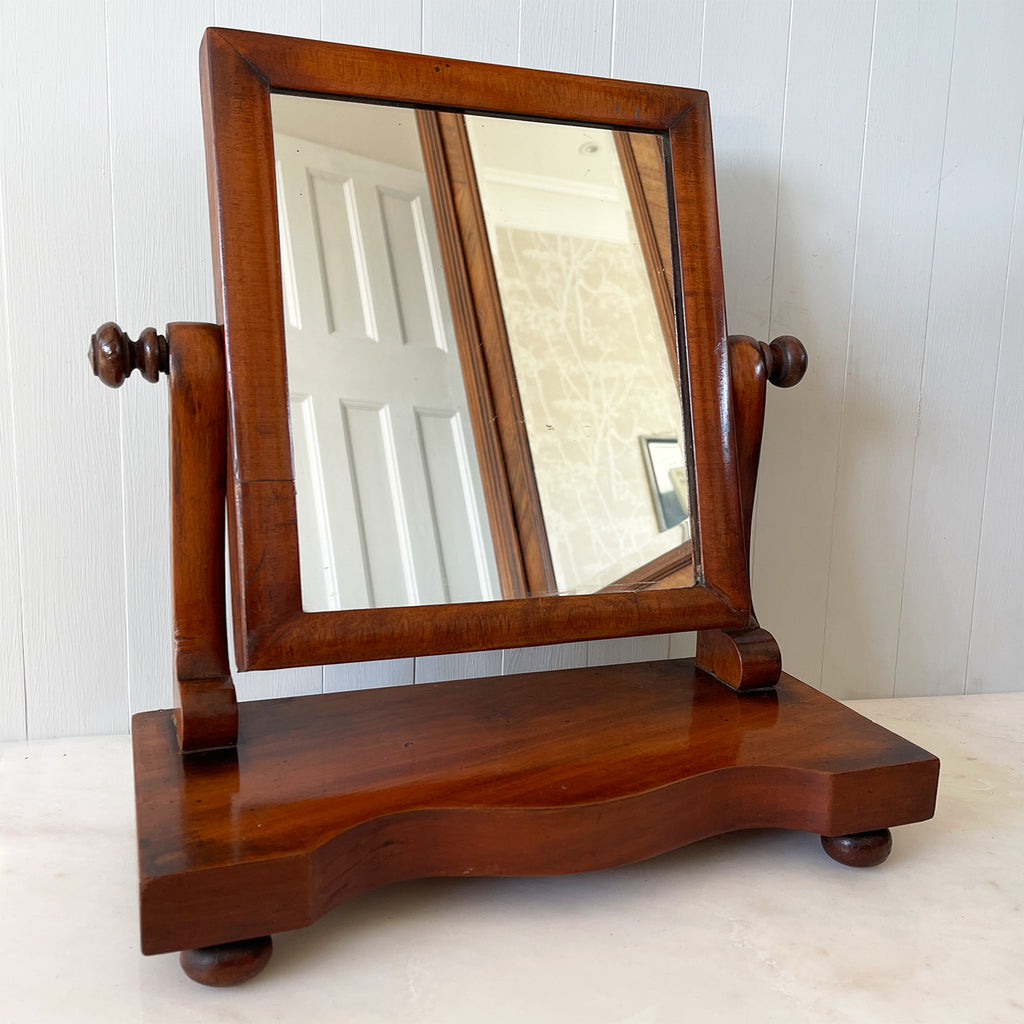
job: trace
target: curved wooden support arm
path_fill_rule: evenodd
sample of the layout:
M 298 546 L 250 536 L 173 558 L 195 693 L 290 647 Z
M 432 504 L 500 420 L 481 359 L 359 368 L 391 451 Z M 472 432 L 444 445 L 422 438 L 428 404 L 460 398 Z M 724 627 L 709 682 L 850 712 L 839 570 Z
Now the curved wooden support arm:
M 113 322 L 106 322 L 92 336 L 88 353 L 93 372 L 106 385 L 117 389 L 136 368 L 147 381 L 156 382 L 161 373 L 169 373 L 168 342 L 152 328 L 142 330 L 138 340 L 134 341 Z
M 769 382 L 780 387 L 792 387 L 802 379 L 807 369 L 807 353 L 802 343 L 792 336 L 780 336 L 769 343 L 759 342 L 748 336 L 730 336 L 729 341 L 731 395 L 739 461 L 739 483 L 745 548 L 749 567 L 753 507 L 764 420 L 766 390 Z M 769 632 L 759 627 L 754 615 L 745 628 L 726 630 L 706 630 L 698 632 L 696 660 L 698 666 L 737 690 L 760 689 L 776 685 L 781 675 L 781 655 L 778 645 Z
M 154 383 L 162 372 L 169 374 L 171 519 L 176 705 L 175 718 L 181 751 L 194 752 L 233 746 L 237 739 L 237 704 L 227 651 L 224 563 L 224 525 L 227 461 L 226 371 L 222 330 L 217 324 L 175 323 L 167 325 L 166 338 L 149 327 L 133 342 L 115 323 L 106 323 L 93 335 L 88 355 L 95 374 L 110 387 L 119 387 L 135 368 Z
M 176 719 L 181 749 L 188 752 L 235 745 L 237 737 L 237 701 L 228 658 L 225 598 L 224 525 L 227 465 L 226 371 L 222 329 L 214 324 L 176 323 L 167 326 L 169 342 L 171 487 L 172 501 L 172 557 L 175 667 L 177 686 Z

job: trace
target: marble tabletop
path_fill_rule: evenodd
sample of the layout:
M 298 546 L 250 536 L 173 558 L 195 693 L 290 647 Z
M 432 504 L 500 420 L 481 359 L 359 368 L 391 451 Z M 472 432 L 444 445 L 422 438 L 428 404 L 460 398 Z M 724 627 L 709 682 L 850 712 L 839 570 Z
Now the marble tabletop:
M 275 954 L 264 974 L 237 989 L 207 990 L 185 979 L 173 955 L 145 958 L 139 955 L 130 741 L 124 736 L 0 744 L 0 1022 L 338 1021 L 395 1024 L 414 1022 L 655 1024 L 659 1022 L 860 1022 L 994 1024 L 1024 1021 L 1024 693 L 851 702 L 851 707 L 937 754 L 942 762 L 937 813 L 931 821 L 894 830 L 894 853 L 881 868 L 845 869 L 824 855 L 815 836 L 774 831 L 745 832 L 705 841 L 641 864 L 587 875 L 524 879 L 440 879 L 401 884 L 360 897 L 304 931 L 275 936 Z

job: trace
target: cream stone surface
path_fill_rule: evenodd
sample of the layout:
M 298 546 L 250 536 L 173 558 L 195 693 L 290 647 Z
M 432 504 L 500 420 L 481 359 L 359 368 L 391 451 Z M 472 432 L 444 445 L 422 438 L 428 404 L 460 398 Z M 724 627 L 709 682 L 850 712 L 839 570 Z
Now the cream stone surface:
M 881 868 L 847 869 L 826 858 L 814 836 L 773 831 L 741 833 L 706 841 L 645 863 L 589 875 L 528 879 L 441 879 L 399 885 L 360 897 L 305 931 L 275 936 L 275 955 L 263 975 L 237 989 L 207 990 L 184 978 L 173 955 L 144 958 L 139 954 L 130 742 L 123 736 L 0 745 L 0 1022 L 338 1021 L 395 1024 L 406 1022 L 659 1024 L 663 1022 L 858 1022 L 994 1024 L 1024 1021 L 1024 779 L 1024 693 L 856 702 L 855 709 L 935 752 L 943 763 L 936 819 L 895 830 L 894 853 Z

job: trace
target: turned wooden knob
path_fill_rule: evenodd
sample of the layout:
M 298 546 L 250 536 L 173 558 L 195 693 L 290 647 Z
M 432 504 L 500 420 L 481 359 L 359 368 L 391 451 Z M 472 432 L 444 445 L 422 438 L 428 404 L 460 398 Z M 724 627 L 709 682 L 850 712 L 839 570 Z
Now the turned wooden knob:
M 150 327 L 142 331 L 137 341 L 133 341 L 115 323 L 107 322 L 100 327 L 92 337 L 89 350 L 89 358 L 95 375 L 108 386 L 116 388 L 136 369 L 150 382 L 156 382 L 161 372 L 168 373 L 168 349 L 166 339 Z
M 796 385 L 803 377 L 806 371 L 808 358 L 804 345 L 794 336 L 781 336 L 768 343 L 760 343 L 763 356 L 767 368 L 769 381 L 776 386 L 786 388 Z

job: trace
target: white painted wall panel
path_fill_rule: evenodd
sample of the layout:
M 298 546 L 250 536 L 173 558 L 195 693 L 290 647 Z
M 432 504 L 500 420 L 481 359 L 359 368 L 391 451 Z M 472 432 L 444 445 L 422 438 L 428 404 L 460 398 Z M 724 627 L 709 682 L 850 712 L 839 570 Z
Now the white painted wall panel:
M 316 39 L 321 37 L 321 0 L 288 0 L 287 4 L 274 0 L 214 0 L 214 24 L 220 27 L 241 29 Z M 384 8 L 385 2 L 373 5 L 359 3 L 347 4 L 324 4 L 325 7 L 352 8 L 352 12 L 357 19 L 364 8 Z
M 872 39 L 873 7 L 872 3 L 822 4 L 813 0 L 794 0 L 792 13 L 772 281 L 771 320 L 767 338 L 789 333 L 803 339 L 812 353 L 807 375 L 800 386 L 788 392 L 770 388 L 759 487 L 752 578 L 755 603 L 761 623 L 779 640 L 787 670 L 816 685 L 820 678 L 845 367 L 848 356 L 849 325 Z
M 19 533 L 5 531 L 1 544 L 17 543 L 21 565 L 22 635 L 29 737 L 123 730 L 127 718 L 124 536 L 117 399 L 92 381 L 84 356 L 89 334 L 115 307 L 105 40 L 104 3 L 94 0 L 73 5 L 44 3 L 6 8 L 2 35 L 4 78 L 0 92 L 0 176 L 2 180 L 9 369 L 14 376 L 12 390 Z
M 11 360 L 15 355 L 8 315 L 10 304 L 4 222 L 5 201 L 2 176 L 0 179 L 0 379 L 3 383 L 0 400 L 0 522 L 4 539 L 0 541 L 0 671 L 0 738 L 24 737 L 26 724 L 24 659 L 23 655 L 22 584 L 20 541 L 22 535 L 18 494 L 15 421 L 13 407 L 14 379 L 11 372 Z M 0 137 L 0 168 L 3 164 L 4 139 Z M 0 88 L 6 87 L 6 79 L 0 79 Z
M 709 92 L 716 167 L 716 176 L 729 331 L 766 338 L 769 327 L 782 132 L 789 39 L 790 3 L 776 0 L 706 0 L 700 82 L 695 84 Z
M 889 697 L 893 693 L 921 377 L 924 351 L 956 10 L 955 0 L 920 7 L 895 0 L 880 0 L 877 13 L 862 178 L 856 257 L 832 534 L 821 684 L 828 693 L 854 697 Z
M 895 690 L 897 696 L 963 692 L 983 513 L 993 403 L 1024 109 L 1024 62 L 1007 41 L 1024 39 L 1024 5 L 1009 0 L 1003 3 L 961 4 L 958 9 L 938 206 L 938 212 L 909 523 Z
M 1018 521 L 1024 453 L 1020 361 L 1013 356 L 1023 312 L 1020 162 L 1024 86 L 1017 56 L 1024 9 L 1012 2 L 785 0 L 505 0 L 484 5 L 461 0 L 304 0 L 296 4 L 215 0 L 185 6 L 91 0 L 73 5 L 48 2 L 7 11 L 0 40 L 1 371 L 6 381 L 2 429 L 0 656 L 0 737 L 124 730 L 130 711 L 168 702 L 170 690 L 165 389 L 136 384 L 115 395 L 92 381 L 82 354 L 89 335 L 104 319 L 119 318 L 130 333 L 174 319 L 209 318 L 213 310 L 196 55 L 204 22 L 586 73 L 702 86 L 711 92 L 730 329 L 765 337 L 785 330 L 805 334 L 813 366 L 800 390 L 772 394 L 755 540 L 755 592 L 762 618 L 781 635 L 785 663 L 839 696 L 1022 688 L 1014 669 L 1017 610 L 1024 604 L 1024 561 Z M 238 683 L 244 698 L 685 652 L 693 638 L 674 637 L 246 675 Z
M 215 319 L 208 216 L 205 200 L 205 162 L 201 122 L 191 112 L 199 107 L 198 40 L 213 17 L 213 2 L 190 5 L 182 11 L 166 5 L 140 5 L 129 0 L 108 0 L 106 11 L 111 168 L 110 194 L 113 210 L 115 304 L 104 316 L 115 319 L 134 338 L 149 325 L 163 333 L 165 324 L 175 320 L 209 321 Z M 102 399 L 119 407 L 124 495 L 124 534 L 128 688 L 131 711 L 167 706 L 173 701 L 167 386 L 147 386 L 136 377 L 116 395 L 94 388 Z M 179 68 L 176 74 L 139 74 L 143 68 Z M 174 138 L 174 146 L 160 145 L 163 137 Z
M 614 0 L 521 0 L 520 45 L 520 65 L 570 73 L 605 77 L 611 74 Z
M 512 65 L 518 64 L 520 7 L 519 0 L 489 0 L 482 4 L 475 0 L 422 0 L 422 51 L 426 53 L 471 60 Z
M 422 15 L 422 0 L 322 0 L 320 38 L 329 41 L 415 52 L 421 51 Z
M 617 78 L 689 87 L 700 87 L 705 0 L 616 0 L 614 11 L 614 46 L 612 58 L 612 75 Z
M 1019 644 L 1024 574 L 1024 531 L 1021 520 L 1024 501 L 1024 360 L 1021 356 L 1022 326 L 1024 322 L 1024 141 L 1023 137 L 1016 182 L 1016 201 L 1011 228 L 1011 249 L 1005 281 L 995 399 L 991 415 L 991 433 L 981 537 L 976 579 L 966 687 L 968 692 L 992 692 L 1020 686 Z

